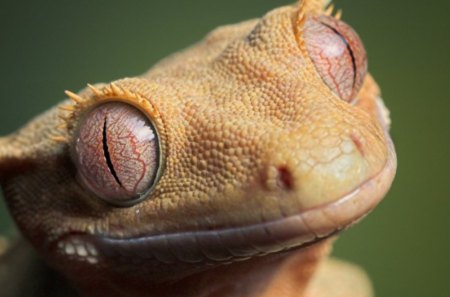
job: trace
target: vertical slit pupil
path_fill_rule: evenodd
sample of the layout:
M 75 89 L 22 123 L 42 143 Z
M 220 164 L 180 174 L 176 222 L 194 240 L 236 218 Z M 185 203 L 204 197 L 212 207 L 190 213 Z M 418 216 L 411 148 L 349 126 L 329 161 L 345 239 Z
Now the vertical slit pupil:
M 331 30 L 336 34 L 339 36 L 346 46 L 351 58 L 353 71 L 353 88 L 355 87 L 357 75 L 357 70 L 356 59 L 353 51 L 349 43 L 345 37 L 337 30 L 333 27 L 323 22 L 320 23 L 322 24 Z
M 107 117 L 105 117 L 103 128 L 103 146 L 104 156 L 106 160 L 107 164 L 108 167 L 111 173 L 118 184 L 122 187 L 122 184 L 119 178 L 118 177 L 113 165 L 108 147 L 108 143 L 107 142 L 108 138 L 107 131 Z

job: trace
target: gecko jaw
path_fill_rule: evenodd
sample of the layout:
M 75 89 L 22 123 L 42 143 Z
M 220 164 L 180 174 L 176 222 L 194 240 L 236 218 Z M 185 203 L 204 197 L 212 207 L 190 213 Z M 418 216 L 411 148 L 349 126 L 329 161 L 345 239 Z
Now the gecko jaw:
M 142 264 L 139 268 L 160 266 L 158 274 L 151 277 L 165 279 L 171 274 L 173 265 L 185 268 L 187 275 L 200 269 L 211 266 L 243 261 L 251 258 L 289 251 L 303 247 L 329 237 L 354 224 L 368 214 L 381 200 L 387 192 L 395 174 L 396 166 L 395 154 L 392 149 L 385 166 L 379 173 L 362 184 L 352 192 L 338 200 L 319 207 L 311 208 L 300 213 L 272 221 L 239 227 L 216 230 L 203 230 L 186 232 L 137 236 L 130 238 L 117 238 L 99 235 L 74 233 L 64 235 L 53 245 L 59 255 L 73 260 L 91 265 L 101 265 L 114 260 L 117 274 L 129 270 L 136 271 L 136 267 L 131 264 L 137 261 Z M 89 250 L 95 250 L 95 260 L 90 252 L 89 257 L 84 257 L 83 247 L 90 247 Z M 82 255 L 78 255 L 77 246 L 81 246 L 80 251 Z

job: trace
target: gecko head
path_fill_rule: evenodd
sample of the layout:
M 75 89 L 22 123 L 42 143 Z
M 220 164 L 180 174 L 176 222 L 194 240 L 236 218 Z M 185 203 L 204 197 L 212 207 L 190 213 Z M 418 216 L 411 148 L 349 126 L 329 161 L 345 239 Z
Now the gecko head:
M 389 120 L 376 83 L 367 72 L 367 60 L 363 44 L 352 28 L 324 9 L 322 1 L 304 1 L 298 6 L 275 9 L 261 19 L 216 29 L 202 43 L 159 63 L 141 78 L 126 78 L 107 85 L 91 86 L 78 94 L 67 93 L 74 103 L 65 102 L 36 119 L 13 136 L 0 139 L 0 177 L 7 201 L 22 231 L 49 262 L 77 281 L 114 279 L 117 286 L 178 279 L 213 266 L 300 248 L 336 233 L 362 218 L 378 204 L 390 187 L 396 168 L 395 152 L 388 133 Z M 28 164 L 24 170 L 14 170 L 14 164 Z

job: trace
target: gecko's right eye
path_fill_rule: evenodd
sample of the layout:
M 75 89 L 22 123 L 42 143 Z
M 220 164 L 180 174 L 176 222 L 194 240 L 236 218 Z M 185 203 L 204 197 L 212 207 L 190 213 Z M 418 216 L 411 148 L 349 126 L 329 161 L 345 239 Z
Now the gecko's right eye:
M 330 16 L 314 16 L 307 19 L 304 29 L 304 38 L 308 52 L 319 74 L 331 90 L 342 99 L 349 102 L 355 98 L 361 87 L 367 71 L 367 61 L 365 49 L 360 39 L 356 33 L 349 25 Z
M 83 118 L 78 130 L 74 147 L 74 157 L 80 179 L 85 186 L 100 198 L 112 204 L 125 206 L 133 204 L 141 200 L 155 185 L 160 165 L 160 145 L 156 130 L 152 122 L 139 110 L 128 104 L 116 102 L 109 102 L 98 106 L 93 109 Z

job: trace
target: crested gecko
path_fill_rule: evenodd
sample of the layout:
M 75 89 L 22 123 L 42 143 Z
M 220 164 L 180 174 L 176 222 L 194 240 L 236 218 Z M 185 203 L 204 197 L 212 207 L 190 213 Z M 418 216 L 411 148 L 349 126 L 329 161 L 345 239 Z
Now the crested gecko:
M 218 28 L 207 35 L 203 41 L 160 62 L 141 76 L 91 85 L 77 93 L 66 91 L 67 99 L 36 118 L 14 134 L 0 138 L 0 182 L 9 208 L 21 232 L 47 264 L 65 276 L 81 296 L 279 297 L 372 296 L 370 281 L 358 267 L 335 259 L 327 259 L 334 236 L 366 216 L 382 199 L 390 187 L 396 172 L 396 155 L 389 133 L 390 119 L 376 83 L 367 70 L 366 52 L 358 35 L 325 0 L 302 0 L 294 5 L 274 9 L 261 18 Z

